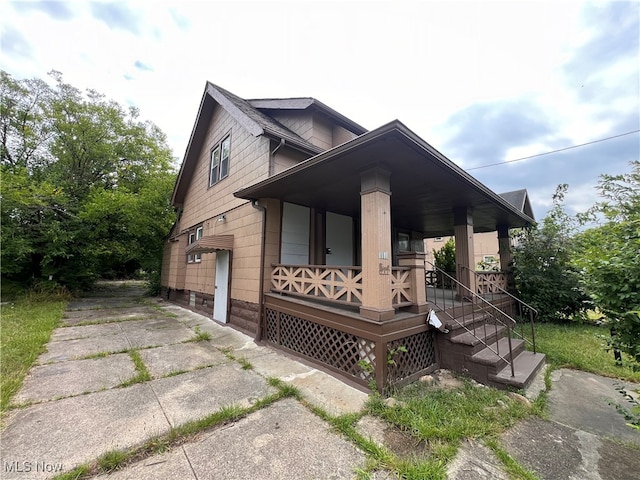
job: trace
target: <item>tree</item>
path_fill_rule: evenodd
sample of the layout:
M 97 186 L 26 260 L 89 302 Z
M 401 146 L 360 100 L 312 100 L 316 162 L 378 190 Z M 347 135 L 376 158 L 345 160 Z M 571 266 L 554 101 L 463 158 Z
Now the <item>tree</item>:
M 454 277 L 456 272 L 455 249 L 455 242 L 453 238 L 451 238 L 438 250 L 433 250 L 435 266 L 446 272 L 454 272 Z
M 564 184 L 558 186 L 553 197 L 553 207 L 545 218 L 539 223 L 520 232 L 517 239 L 517 245 L 514 249 L 513 268 L 515 286 L 519 296 L 537 310 L 541 321 L 565 320 L 583 312 L 588 307 L 587 298 L 581 287 L 578 271 L 571 262 L 573 243 L 572 239 L 577 227 L 575 220 L 566 214 L 563 208 L 563 200 L 569 185 Z
M 71 288 L 87 288 L 95 278 L 107 275 L 129 275 L 141 267 L 148 272 L 159 272 L 163 239 L 175 218 L 170 199 L 175 173 L 165 135 L 151 122 L 139 121 L 137 108 L 126 109 L 93 90 L 85 92 L 63 82 L 61 73 L 51 72 L 56 85 L 50 86 L 40 79 L 18 80 L 1 71 L 0 86 L 3 95 L 0 110 L 0 172 L 2 176 L 2 276 L 24 282 L 51 278 Z
M 588 229 L 577 237 L 575 265 L 579 268 L 582 274 L 582 284 L 595 305 L 609 323 L 612 329 L 611 347 L 628 353 L 635 361 L 640 363 L 640 161 L 631 162 L 632 173 L 616 176 L 602 175 L 598 187 L 603 201 L 599 202 L 591 209 L 587 218 L 592 220 L 600 216 L 604 221 L 603 225 Z

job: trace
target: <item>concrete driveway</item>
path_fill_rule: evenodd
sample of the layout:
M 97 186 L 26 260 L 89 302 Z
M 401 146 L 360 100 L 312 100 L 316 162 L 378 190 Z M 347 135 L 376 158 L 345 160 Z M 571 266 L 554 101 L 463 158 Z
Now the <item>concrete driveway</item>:
M 202 418 L 229 406 L 248 407 L 277 391 L 266 379 L 275 377 L 297 385 L 308 400 L 335 415 L 362 409 L 367 396 L 330 376 L 256 344 L 247 336 L 185 309 L 154 299 L 143 299 L 141 287 L 107 284 L 90 296 L 71 302 L 60 327 L 54 331 L 46 351 L 38 359 L 13 402 L 24 405 L 7 416 L 2 434 L 1 461 L 3 479 L 29 479 L 48 478 L 98 457 L 107 451 L 135 446 L 174 427 Z M 109 476 L 116 478 L 165 478 L 188 479 L 225 478 L 326 478 L 326 472 L 333 472 L 332 478 L 353 478 L 354 469 L 364 464 L 365 456 L 296 400 L 284 399 L 228 426 L 205 434 L 194 442 Z M 140 356 L 151 379 L 137 384 L 134 356 Z M 209 332 L 211 341 L 197 341 L 197 332 Z M 241 359 L 249 361 L 254 368 L 247 370 L 242 368 Z
M 1 479 L 31 479 L 50 478 L 112 450 L 131 448 L 193 420 L 197 420 L 231 406 L 250 407 L 277 391 L 267 380 L 274 377 L 297 387 L 306 401 L 333 415 L 361 412 L 368 396 L 327 374 L 257 344 L 249 337 L 198 314 L 158 299 L 143 298 L 141 287 L 108 283 L 88 297 L 71 302 L 60 327 L 54 331 L 46 351 L 39 357 L 13 402 L 23 405 L 5 417 L 0 453 Z M 296 399 L 286 398 L 262 408 L 237 421 L 201 432 L 196 438 L 164 453 L 148 457 L 106 477 L 110 479 L 328 479 L 348 479 L 366 464 L 366 456 Z M 570 370 L 555 371 L 550 396 L 550 421 L 530 418 L 504 434 L 500 442 L 511 455 L 542 479 L 640 480 L 640 434 L 629 428 L 610 402 L 623 403 L 614 380 Z M 475 440 L 463 445 L 457 458 L 449 467 L 449 478 L 460 480 L 508 478 L 491 451 Z M 366 416 L 360 422 L 362 434 L 382 444 L 386 441 L 384 423 Z M 375 472 L 374 480 L 397 478 L 386 472 Z M 211 339 L 197 341 L 199 332 L 207 332 Z

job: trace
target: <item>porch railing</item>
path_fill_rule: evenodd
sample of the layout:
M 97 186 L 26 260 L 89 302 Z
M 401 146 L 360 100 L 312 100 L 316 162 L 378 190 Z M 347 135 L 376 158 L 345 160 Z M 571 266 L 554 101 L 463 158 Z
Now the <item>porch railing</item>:
M 476 292 L 480 295 L 505 292 L 508 286 L 508 275 L 506 272 L 492 271 L 475 271 L 467 269 L 475 275 L 476 281 Z
M 509 365 L 511 370 L 511 376 L 515 377 L 515 369 L 513 364 L 512 331 L 517 322 L 506 313 L 450 275 L 429 262 L 424 262 L 455 287 L 451 290 L 442 288 L 433 288 L 433 295 L 428 295 L 428 301 L 434 304 L 448 320 L 455 323 L 498 357 Z M 506 329 L 507 344 L 508 352 L 500 351 L 499 332 L 501 328 Z M 495 343 L 484 341 L 495 333 Z
M 271 290 L 275 292 L 323 300 L 335 303 L 354 305 L 361 305 L 363 289 L 361 267 L 357 266 L 296 265 L 274 264 L 271 276 Z M 393 267 L 390 273 L 392 301 L 393 307 L 403 307 L 413 305 L 415 288 L 412 284 L 411 267 Z
M 362 304 L 362 274 L 361 267 L 353 266 L 300 265 L 292 265 L 274 264 L 271 277 L 272 291 L 276 292 L 317 298 L 337 303 L 348 304 Z
M 536 309 L 512 294 L 506 290 L 507 284 L 507 272 L 490 272 L 493 273 L 501 273 L 504 275 L 492 277 L 484 272 L 477 272 L 461 265 L 459 267 L 466 270 L 475 276 L 478 294 L 482 288 L 482 293 L 487 294 L 498 294 L 506 296 L 510 301 L 501 303 L 501 310 L 506 311 L 512 319 L 521 320 L 516 322 L 520 327 L 519 329 L 514 329 L 513 333 L 522 340 L 536 353 L 535 330 L 535 323 L 538 313 Z M 525 334 L 524 327 L 527 323 L 530 329 L 530 339 Z M 479 287 L 481 281 L 484 287 Z
M 410 306 L 414 303 L 411 278 L 411 268 L 405 267 L 393 267 L 391 274 L 392 303 L 394 307 Z

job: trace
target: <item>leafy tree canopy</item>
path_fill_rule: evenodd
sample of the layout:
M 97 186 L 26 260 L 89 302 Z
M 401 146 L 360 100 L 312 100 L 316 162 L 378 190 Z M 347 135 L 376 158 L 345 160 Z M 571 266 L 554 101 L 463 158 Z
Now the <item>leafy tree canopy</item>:
M 640 363 L 640 162 L 636 161 L 632 164 L 632 173 L 616 176 L 602 175 L 598 187 L 603 200 L 595 204 L 587 215 L 587 220 L 601 219 L 601 225 L 587 230 L 577 236 L 574 263 L 581 272 L 581 283 L 590 296 L 594 304 L 610 324 L 614 333 L 611 342 L 611 346 L 629 354 Z
M 580 285 L 580 275 L 571 262 L 574 235 L 578 226 L 575 219 L 566 214 L 563 207 L 563 200 L 569 185 L 564 184 L 557 187 L 553 200 L 553 206 L 548 215 L 539 223 L 528 229 L 523 230 L 518 234 L 513 257 L 513 268 L 515 287 L 521 298 L 537 310 L 541 321 L 567 320 L 585 310 L 588 305 L 586 296 Z
M 164 133 L 151 122 L 140 120 L 137 109 L 124 107 L 93 90 L 84 92 L 64 82 L 60 72 L 52 72 L 53 86 L 41 79 L 16 80 L 8 72 L 0 71 L 0 171 L 2 175 L 2 232 L 2 276 L 27 283 L 50 278 L 72 288 L 87 288 L 94 279 L 107 275 L 129 275 L 141 268 L 151 273 L 158 272 L 161 259 L 162 241 L 174 220 L 170 197 L 175 177 L 171 152 Z

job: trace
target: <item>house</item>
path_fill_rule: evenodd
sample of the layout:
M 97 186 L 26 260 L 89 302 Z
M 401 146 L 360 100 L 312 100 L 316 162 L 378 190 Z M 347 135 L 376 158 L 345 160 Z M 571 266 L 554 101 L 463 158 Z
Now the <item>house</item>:
M 509 263 L 503 264 L 500 260 L 499 240 L 495 232 L 474 233 L 474 262 L 477 270 L 506 270 Z M 510 203 L 521 210 L 526 215 L 533 219 L 534 215 L 526 189 L 517 190 L 498 194 L 503 198 Z M 435 263 L 434 252 L 440 250 L 446 242 L 453 238 L 453 236 L 439 236 L 431 238 L 424 239 L 427 266 Z M 511 248 L 517 239 L 511 238 Z
M 361 387 L 375 383 L 379 389 L 411 380 L 440 366 L 468 372 L 483 382 L 501 386 L 526 384 L 544 361 L 544 356 L 524 350 L 525 338 L 514 338 L 517 319 L 478 292 L 473 266 L 473 232 L 497 232 L 500 239 L 508 238 L 509 229 L 530 226 L 532 218 L 473 178 L 397 120 L 370 131 L 313 98 L 298 98 L 246 100 L 207 82 L 171 201 L 180 214 L 164 246 L 162 277 L 163 292 L 168 299 L 186 305 L 245 332 L 262 342 L 310 361 Z M 423 238 L 452 235 L 456 238 L 457 260 L 462 272 L 451 291 L 443 292 L 425 282 Z M 450 329 L 445 335 L 427 322 L 436 322 L 432 310 Z M 511 309 L 518 299 L 499 299 Z

